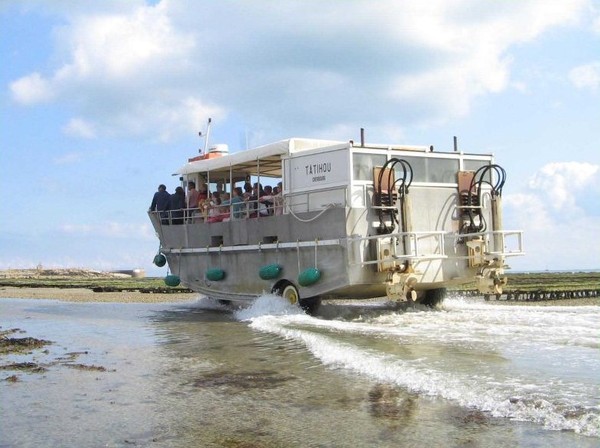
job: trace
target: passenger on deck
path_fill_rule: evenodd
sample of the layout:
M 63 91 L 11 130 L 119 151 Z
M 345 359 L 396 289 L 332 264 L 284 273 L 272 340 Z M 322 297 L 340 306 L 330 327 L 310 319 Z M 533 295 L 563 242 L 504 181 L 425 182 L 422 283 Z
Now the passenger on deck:
M 175 190 L 175 193 L 170 196 L 168 208 L 173 225 L 174 224 L 183 224 L 184 210 L 186 206 L 186 200 L 185 193 L 182 187 L 178 186 Z
M 195 182 L 191 181 L 188 184 L 188 194 L 186 199 L 187 205 L 188 218 L 192 218 L 193 214 L 197 212 L 200 193 L 196 189 Z
M 252 186 L 249 181 L 244 184 L 244 188 L 243 199 L 246 201 L 250 200 L 253 190 Z
M 210 201 L 209 197 L 199 201 L 199 210 L 201 218 L 205 221 L 208 219 L 208 212 L 210 208 Z
M 215 191 L 215 192 L 211 193 L 211 197 L 210 204 L 208 208 L 208 217 L 206 221 L 210 223 L 213 222 L 218 222 L 222 221 L 223 217 L 221 213 L 221 200 L 219 192 Z
M 230 199 L 230 195 L 228 192 L 225 192 L 221 193 L 221 205 L 220 209 L 222 221 L 229 221 L 230 219 L 230 207 L 231 203 Z
M 265 194 L 262 185 L 259 183 L 255 183 L 253 187 L 252 195 L 249 201 L 251 212 L 249 217 L 268 216 L 268 210 L 264 202 L 261 202 L 261 198 L 263 198 Z
M 199 204 L 203 202 L 204 200 L 208 199 L 208 188 L 206 183 L 201 181 L 199 185 L 198 190 L 199 195 L 198 200 Z
M 245 217 L 245 204 L 243 199 L 243 195 L 241 187 L 235 187 L 233 190 L 233 195 L 230 201 L 233 219 L 240 219 Z
M 282 182 L 278 182 L 277 186 L 274 189 L 273 201 L 274 205 L 274 214 L 277 215 L 282 215 L 283 213 L 283 205 L 282 186 Z
M 273 205 L 274 203 L 273 198 L 272 187 L 268 185 L 264 187 L 264 192 L 263 196 L 259 199 L 261 203 L 265 205 L 266 210 L 266 214 L 264 215 L 273 215 Z
M 166 211 L 168 210 L 170 195 L 167 191 L 165 184 L 158 185 L 158 191 L 154 193 L 154 194 L 149 211 L 155 212 L 160 212 L 159 214 L 162 224 L 168 224 L 167 214 Z

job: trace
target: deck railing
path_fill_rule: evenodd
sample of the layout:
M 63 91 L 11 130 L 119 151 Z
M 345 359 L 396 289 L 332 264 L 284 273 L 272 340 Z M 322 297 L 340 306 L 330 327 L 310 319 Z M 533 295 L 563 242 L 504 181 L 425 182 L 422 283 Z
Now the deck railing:
M 312 211 L 321 211 L 334 206 L 346 207 L 346 187 L 334 187 L 314 191 L 310 191 L 283 196 L 264 196 L 258 199 L 248 200 L 238 203 L 207 207 L 202 207 L 191 209 L 182 209 L 150 212 L 161 225 L 173 225 L 203 222 L 207 223 L 252 218 L 263 218 L 290 213 L 298 213 Z M 344 199 L 340 202 L 334 204 L 330 201 L 325 200 L 315 205 L 316 197 L 329 194 Z M 216 213 L 211 211 L 219 208 Z
M 364 260 L 354 263 L 362 265 L 381 264 L 406 261 L 417 261 L 438 260 L 450 258 L 457 259 L 468 259 L 472 257 L 468 252 L 465 256 L 454 253 L 448 256 L 446 248 L 461 246 L 468 240 L 480 238 L 489 249 L 482 256 L 492 259 L 497 258 L 524 255 L 523 244 L 523 231 L 505 230 L 466 234 L 443 231 L 432 231 L 404 232 L 370 236 L 357 236 L 348 238 L 348 243 L 358 243 L 372 241 L 387 242 L 390 249 L 390 256 L 381 256 L 378 250 L 377 256 L 370 260 Z M 494 241 L 500 241 L 500 247 L 494 247 Z

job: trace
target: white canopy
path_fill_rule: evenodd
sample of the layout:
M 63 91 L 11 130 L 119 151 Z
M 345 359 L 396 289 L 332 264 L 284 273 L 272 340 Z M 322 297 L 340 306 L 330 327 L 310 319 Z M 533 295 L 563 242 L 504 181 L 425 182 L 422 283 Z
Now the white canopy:
M 260 159 L 260 174 L 280 176 L 281 164 L 281 156 L 297 152 L 345 143 L 337 141 L 310 139 L 291 138 L 262 146 L 219 157 L 189 162 L 177 170 L 175 174 L 187 175 L 186 174 L 224 171 L 228 172 L 232 166 L 236 173 L 252 173 L 256 171 L 257 163 Z

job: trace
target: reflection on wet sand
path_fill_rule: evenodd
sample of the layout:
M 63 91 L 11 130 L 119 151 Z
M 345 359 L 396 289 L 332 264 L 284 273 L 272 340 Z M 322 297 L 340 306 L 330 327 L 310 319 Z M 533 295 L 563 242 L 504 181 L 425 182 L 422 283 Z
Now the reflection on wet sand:
M 21 336 L 53 342 L 21 355 L 13 354 L 0 358 L 2 365 L 30 362 L 48 369 L 39 375 L 6 369 L 6 376 L 19 375 L 17 383 L 2 381 L 3 413 L 0 430 L 6 446 L 76 446 L 237 447 L 335 447 L 464 446 L 526 445 L 534 441 L 550 445 L 589 447 L 596 440 L 544 429 L 531 424 L 491 418 L 487 413 L 459 406 L 441 398 L 414 393 L 393 383 L 370 378 L 347 366 L 357 362 L 372 363 L 371 359 L 348 359 L 328 364 L 317 356 L 351 347 L 367 353 L 384 353 L 391 361 L 390 368 L 428 356 L 470 366 L 476 361 L 463 352 L 429 344 L 404 343 L 369 333 L 374 327 L 359 320 L 362 334 L 342 330 L 348 321 L 299 317 L 297 322 L 288 316 L 265 316 L 289 332 L 289 337 L 256 330 L 246 321 L 238 321 L 228 308 L 204 301 L 183 305 L 147 305 L 36 303 L 21 300 L 3 302 L 3 328 L 23 328 Z M 310 351 L 297 334 L 302 334 L 310 343 Z

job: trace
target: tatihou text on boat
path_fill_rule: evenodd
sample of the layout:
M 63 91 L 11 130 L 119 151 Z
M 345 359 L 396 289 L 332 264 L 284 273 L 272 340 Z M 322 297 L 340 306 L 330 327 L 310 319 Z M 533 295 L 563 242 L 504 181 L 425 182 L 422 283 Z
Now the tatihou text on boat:
M 230 154 L 226 145 L 216 145 L 203 155 L 192 158 L 176 172 L 185 192 L 192 181 L 200 193 L 199 206 L 182 210 L 153 210 L 148 213 L 162 245 L 154 262 L 168 262 L 171 284 L 181 284 L 213 298 L 228 301 L 252 300 L 266 292 L 279 293 L 291 302 L 306 305 L 317 303 L 322 298 L 362 299 L 386 296 L 395 301 L 413 301 L 433 306 L 442 300 L 447 286 L 475 281 L 481 292 L 500 293 L 506 281 L 504 274 L 506 256 L 522 255 L 522 232 L 503 230 L 501 198 L 506 172 L 488 155 L 465 153 L 457 150 L 441 152 L 422 146 L 366 144 L 361 132 L 361 143 L 294 138 Z

